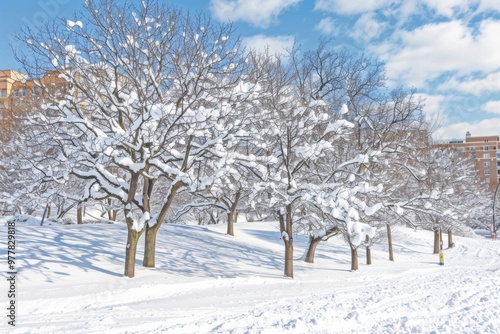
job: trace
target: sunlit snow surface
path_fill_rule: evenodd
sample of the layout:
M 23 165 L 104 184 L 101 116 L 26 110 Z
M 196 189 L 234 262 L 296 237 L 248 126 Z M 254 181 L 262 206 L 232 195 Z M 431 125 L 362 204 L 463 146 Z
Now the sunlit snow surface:
M 333 239 L 318 246 L 314 265 L 300 261 L 306 242 L 306 237 L 295 237 L 295 279 L 282 277 L 284 248 L 276 223 L 238 223 L 235 227 L 235 238 L 225 235 L 225 225 L 204 227 L 192 226 L 164 225 L 158 234 L 157 269 L 147 269 L 140 266 L 142 251 L 137 256 L 136 278 L 130 279 L 122 276 L 126 235 L 126 228 L 122 225 L 18 226 L 16 231 L 18 268 L 18 315 L 16 328 L 8 328 L 4 318 L 0 332 L 19 333 L 333 333 L 500 333 L 500 242 L 480 237 L 470 238 L 454 237 L 456 248 L 444 250 L 445 266 L 438 266 L 438 255 L 432 253 L 433 237 L 432 232 L 395 228 L 393 235 L 396 262 L 388 261 L 387 246 L 381 243 L 372 247 L 373 266 L 364 265 L 365 251 L 360 249 L 360 271 L 350 272 L 350 252 L 342 239 Z M 7 230 L 2 225 L 0 234 L 6 236 Z M 2 291 L 6 291 L 6 280 L 2 280 Z

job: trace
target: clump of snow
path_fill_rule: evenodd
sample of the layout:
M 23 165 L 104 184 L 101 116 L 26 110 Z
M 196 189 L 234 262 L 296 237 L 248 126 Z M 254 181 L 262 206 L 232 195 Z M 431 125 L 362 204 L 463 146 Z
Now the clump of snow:
M 80 21 L 76 21 L 76 22 L 69 20 L 67 20 L 66 23 L 67 23 L 67 27 L 72 28 L 75 26 L 77 26 L 81 28 L 83 28 L 83 23 Z
M 354 247 L 361 245 L 365 241 L 366 237 L 373 238 L 376 232 L 376 228 L 370 226 L 367 224 L 353 221 L 349 222 L 347 227 L 351 242 Z
M 347 114 L 349 111 L 347 104 L 343 103 L 345 104 L 342 104 L 341 110 L 341 114 Z

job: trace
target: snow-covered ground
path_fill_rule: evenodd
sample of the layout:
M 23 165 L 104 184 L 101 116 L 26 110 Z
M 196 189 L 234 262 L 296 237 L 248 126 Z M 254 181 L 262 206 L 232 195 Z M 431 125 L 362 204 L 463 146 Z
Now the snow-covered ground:
M 159 232 L 156 269 L 147 269 L 140 266 L 142 249 L 137 256 L 136 278 L 132 279 L 122 277 L 126 228 L 122 225 L 17 226 L 18 305 L 17 326 L 13 330 L 3 319 L 0 331 L 6 329 L 13 333 L 339 333 L 500 333 L 500 241 L 483 238 L 453 238 L 457 247 L 445 250 L 445 266 L 438 266 L 439 257 L 432 253 L 432 232 L 399 228 L 394 230 L 395 262 L 388 261 L 387 247 L 382 244 L 373 246 L 373 266 L 364 265 L 364 251 L 360 250 L 360 271 L 350 272 L 350 255 L 343 241 L 337 238 L 319 245 L 314 265 L 299 261 L 307 241 L 302 237 L 295 238 L 295 280 L 282 277 L 284 247 L 275 223 L 237 223 L 235 238 L 225 235 L 225 226 L 196 226 L 164 225 Z M 6 310 L 6 295 L 2 293 L 2 309 Z M 7 227 L 0 227 L 0 235 L 7 235 Z M 1 266 L 7 266 L 3 251 Z M 6 291 L 6 281 L 2 280 L 2 291 Z

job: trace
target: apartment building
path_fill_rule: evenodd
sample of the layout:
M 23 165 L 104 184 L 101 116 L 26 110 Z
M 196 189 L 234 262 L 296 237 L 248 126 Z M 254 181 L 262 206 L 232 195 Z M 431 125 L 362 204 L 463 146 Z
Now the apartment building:
M 10 128 L 11 122 L 11 117 L 12 110 L 14 103 L 13 99 L 16 95 L 18 96 L 23 94 L 23 91 L 19 92 L 18 88 L 15 88 L 15 86 L 22 82 L 26 80 L 26 75 L 16 71 L 12 70 L 0 70 L 0 126 L 3 133 Z
M 489 185 L 489 190 L 493 191 L 500 182 L 500 136 L 496 135 L 486 136 L 472 136 L 471 133 L 467 132 L 464 140 L 454 140 L 449 142 L 449 145 L 457 148 L 462 151 L 471 153 L 475 157 L 477 169 L 482 180 L 486 180 Z
M 12 130 L 12 123 L 15 116 L 32 110 L 43 102 L 43 95 L 48 92 L 52 94 L 57 90 L 68 88 L 65 80 L 59 77 L 58 71 L 47 71 L 43 77 L 37 80 L 37 85 L 34 80 L 29 80 L 25 74 L 12 70 L 0 70 L 0 139 L 8 138 Z

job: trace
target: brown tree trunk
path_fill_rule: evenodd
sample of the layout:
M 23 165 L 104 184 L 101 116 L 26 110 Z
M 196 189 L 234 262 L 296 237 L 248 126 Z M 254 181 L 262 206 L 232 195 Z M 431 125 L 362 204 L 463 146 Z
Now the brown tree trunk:
M 137 191 L 139 175 L 133 173 L 131 177 L 128 196 L 126 205 L 124 207 L 124 214 L 126 218 L 127 228 L 128 232 L 126 248 L 125 255 L 125 264 L 124 275 L 132 279 L 135 275 L 135 263 L 136 253 L 138 241 L 140 237 L 144 230 L 144 228 L 140 231 L 136 231 L 133 227 L 134 224 L 133 219 L 129 218 L 129 214 L 131 213 L 130 205 Z
M 386 225 L 387 229 L 388 242 L 389 252 L 389 259 L 390 261 L 394 261 L 393 248 L 392 240 L 392 236 L 390 224 L 388 224 Z
M 311 236 L 309 242 L 308 250 L 307 251 L 304 261 L 308 263 L 314 263 L 315 249 L 316 251 L 317 246 L 321 240 L 321 237 L 317 237 L 315 238 Z
M 124 275 L 132 279 L 135 275 L 135 262 L 137 246 L 138 242 L 141 232 L 135 231 L 129 225 L 128 230 L 128 236 L 126 248 L 125 267 Z
M 83 208 L 80 206 L 78 206 L 77 209 L 77 224 L 83 224 Z
M 314 237 L 310 237 L 310 239 L 307 252 L 304 261 L 310 263 L 314 263 L 314 261 L 315 251 L 318 245 L 321 241 L 326 241 L 330 238 L 334 236 L 339 234 L 339 230 L 338 227 L 331 227 L 326 230 L 326 231 L 324 236 Z
M 116 221 L 117 211 L 118 210 L 112 209 L 108 209 L 108 219 L 111 221 Z M 112 203 L 111 199 L 108 199 L 108 204 L 110 207 Z
M 48 214 L 47 214 L 49 207 L 50 204 L 47 204 L 44 211 L 41 221 L 40 226 L 43 226 L 44 222 L 46 218 L 47 216 L 48 218 Z
M 439 229 L 434 229 L 434 248 L 433 252 L 434 254 L 438 254 L 440 249 L 439 244 Z
M 366 263 L 367 265 L 371 265 L 372 264 L 371 257 L 371 250 L 369 244 L 369 239 L 368 234 L 365 239 L 366 245 L 367 243 L 366 250 Z
M 450 230 L 448 230 L 448 248 L 453 248 L 454 246 L 452 234 L 452 231 Z
M 358 255 L 357 248 L 353 248 L 351 244 L 351 271 L 355 271 L 359 269 L 358 262 Z
M 153 227 L 149 227 L 148 222 L 146 225 L 146 232 L 144 253 L 143 262 L 143 266 L 148 267 L 155 267 L 155 262 L 156 240 L 157 233 L 171 206 L 177 192 L 181 187 L 182 183 L 178 182 L 172 186 L 170 193 L 167 200 L 162 208 L 158 217 L 156 223 Z
M 284 275 L 287 277 L 293 278 L 293 242 L 289 240 L 288 242 L 285 242 L 285 262 Z
M 293 242 L 292 219 L 292 206 L 287 204 L 286 209 L 286 213 L 284 217 L 281 213 L 279 213 L 280 227 L 280 231 L 284 242 L 285 248 L 285 262 L 284 273 L 285 277 L 293 278 Z
M 229 235 L 234 236 L 234 222 L 236 221 L 237 213 L 236 209 L 242 192 L 238 192 L 235 197 L 235 199 L 232 205 L 231 206 L 230 211 L 228 214 L 227 233 Z
M 145 245 L 143 261 L 143 266 L 145 267 L 154 268 L 155 266 L 155 259 L 156 241 L 156 237 L 158 229 L 159 228 L 154 228 L 157 226 L 150 227 L 146 224 L 145 241 Z
M 49 218 L 51 214 L 51 206 L 49 205 L 48 204 L 46 217 Z
M 439 229 L 439 240 L 440 250 L 443 250 L 443 236 L 442 229 Z

